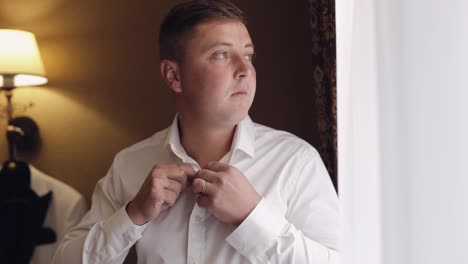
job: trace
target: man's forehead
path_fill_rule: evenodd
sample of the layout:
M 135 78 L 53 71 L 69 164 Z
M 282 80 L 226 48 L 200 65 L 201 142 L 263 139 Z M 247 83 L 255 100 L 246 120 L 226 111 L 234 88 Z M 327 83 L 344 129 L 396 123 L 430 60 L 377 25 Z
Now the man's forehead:
M 242 22 L 233 20 L 227 20 L 213 20 L 201 23 L 194 28 L 192 39 L 197 39 L 205 48 L 209 48 L 212 46 L 220 45 L 227 46 L 237 45 L 239 44 L 246 47 L 253 47 L 253 45 L 248 31 L 246 27 Z M 241 43 L 237 43 L 240 41 Z

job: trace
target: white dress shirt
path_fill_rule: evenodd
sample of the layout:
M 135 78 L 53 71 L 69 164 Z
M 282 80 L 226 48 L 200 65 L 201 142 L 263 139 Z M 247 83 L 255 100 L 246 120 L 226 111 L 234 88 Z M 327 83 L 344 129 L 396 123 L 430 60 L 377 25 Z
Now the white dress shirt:
M 86 202 L 83 196 L 70 186 L 48 175 L 29 164 L 31 175 L 31 189 L 39 196 L 43 196 L 52 190 L 52 197 L 46 215 L 43 226 L 51 228 L 56 233 L 56 242 L 52 243 L 39 245 L 34 248 L 33 256 L 30 261 L 30 264 L 51 264 L 55 252 L 60 242 L 68 231 L 73 227 L 77 225 L 88 209 Z
M 304 263 L 324 264 L 338 263 L 339 205 L 336 193 L 326 170 L 316 150 L 303 140 L 289 133 L 276 130 L 254 123 L 247 117 L 237 126 L 230 152 L 221 161 L 238 168 L 248 179 L 263 199 L 239 226 L 224 223 L 196 204 L 194 194 L 189 190 L 184 191 L 172 207 L 162 212 L 158 218 L 142 226 L 133 225 L 125 210 L 126 204 L 133 199 L 145 179 L 155 164 L 177 163 L 190 163 L 195 170 L 200 170 L 199 165 L 187 155 L 180 141 L 176 116 L 171 127 L 157 133 L 151 137 L 118 153 L 107 175 L 97 183 L 92 200 L 92 207 L 80 224 L 67 235 L 55 255 L 55 263 L 122 263 L 132 245 L 136 244 L 138 263 Z

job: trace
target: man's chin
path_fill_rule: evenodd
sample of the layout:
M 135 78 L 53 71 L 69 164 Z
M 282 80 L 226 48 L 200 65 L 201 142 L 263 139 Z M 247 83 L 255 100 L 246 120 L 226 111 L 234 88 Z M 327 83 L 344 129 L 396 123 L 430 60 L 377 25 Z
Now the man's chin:
M 220 118 L 220 121 L 225 124 L 223 125 L 230 126 L 235 126 L 248 116 L 248 112 L 244 112 L 246 113 L 237 113 L 235 114 L 231 113 Z
M 240 122 L 248 116 L 248 112 L 246 113 L 245 113 L 233 116 L 229 119 L 231 124 L 236 125 L 240 123 Z

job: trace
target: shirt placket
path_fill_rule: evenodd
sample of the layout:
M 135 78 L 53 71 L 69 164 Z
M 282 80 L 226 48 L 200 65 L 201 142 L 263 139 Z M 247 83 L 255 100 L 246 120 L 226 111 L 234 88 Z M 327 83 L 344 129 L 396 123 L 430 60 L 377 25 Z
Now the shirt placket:
M 200 264 L 205 263 L 204 259 L 205 239 L 206 230 L 205 229 L 206 209 L 202 208 L 201 209 L 196 203 L 190 217 L 188 232 L 188 248 L 187 263 L 192 264 Z

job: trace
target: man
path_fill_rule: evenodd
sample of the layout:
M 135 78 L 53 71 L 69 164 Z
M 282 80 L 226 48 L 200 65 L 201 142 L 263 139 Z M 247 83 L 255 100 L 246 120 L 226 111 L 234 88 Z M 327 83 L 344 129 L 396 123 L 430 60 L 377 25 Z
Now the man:
M 116 157 L 107 175 L 99 181 L 93 195 L 92 208 L 82 221 L 63 241 L 55 256 L 56 263 L 122 263 L 130 248 L 136 243 L 138 263 L 333 263 L 337 260 L 338 228 L 338 200 L 325 168 L 316 150 L 304 141 L 288 133 L 272 129 L 252 122 L 248 114 L 256 90 L 256 75 L 252 60 L 254 49 L 242 12 L 229 1 L 196 0 L 177 5 L 168 14 L 161 26 L 160 37 L 161 75 L 176 96 L 177 114 L 171 126 L 148 139 L 121 151 Z

